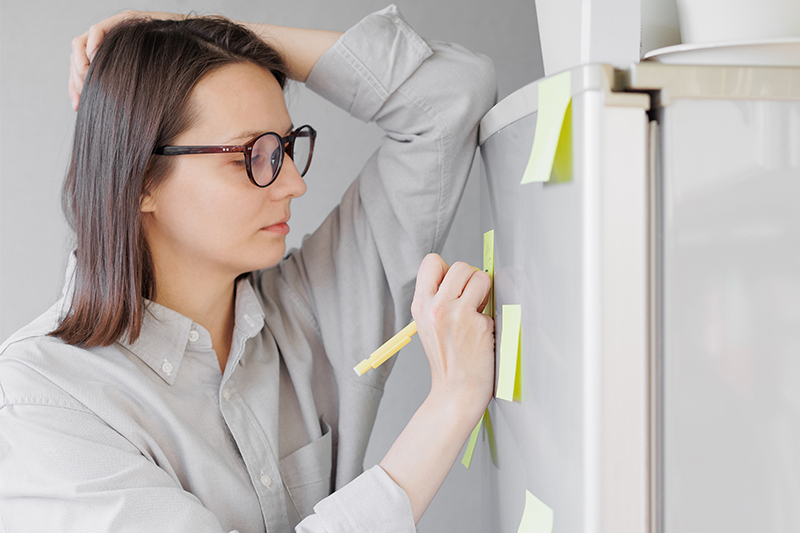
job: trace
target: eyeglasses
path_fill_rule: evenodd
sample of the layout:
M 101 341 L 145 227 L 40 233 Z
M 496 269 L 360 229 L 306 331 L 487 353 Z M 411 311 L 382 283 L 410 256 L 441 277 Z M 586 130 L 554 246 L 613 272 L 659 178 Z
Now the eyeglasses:
M 309 167 L 313 152 L 316 135 L 316 131 L 309 125 L 303 125 L 284 137 L 274 132 L 263 133 L 245 144 L 238 146 L 162 146 L 155 149 L 153 153 L 166 156 L 195 154 L 230 153 L 240 152 L 244 154 L 244 158 L 247 174 L 251 182 L 258 187 L 263 188 L 273 183 L 277 177 L 283 164 L 284 154 L 288 154 L 294 163 L 301 176 L 305 175 Z

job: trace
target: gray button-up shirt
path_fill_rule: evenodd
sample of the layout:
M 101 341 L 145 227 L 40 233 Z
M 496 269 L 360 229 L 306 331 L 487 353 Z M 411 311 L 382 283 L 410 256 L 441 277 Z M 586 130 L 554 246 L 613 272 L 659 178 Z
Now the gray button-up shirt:
M 63 299 L 0 346 L 0 531 L 285 532 L 360 532 L 415 531 L 408 497 L 378 465 L 363 473 L 363 458 L 391 362 L 358 378 L 352 367 L 409 321 L 416 270 L 425 253 L 441 250 L 473 160 L 478 122 L 494 101 L 495 85 L 491 62 L 456 45 L 424 42 L 401 18 L 393 6 L 365 18 L 348 32 L 319 60 L 306 85 L 362 120 L 375 122 L 387 132 L 380 146 L 322 226 L 275 267 L 254 273 L 236 286 L 234 338 L 226 369 L 221 375 L 208 331 L 182 315 L 150 302 L 138 341 L 86 350 L 49 336 L 70 301 L 69 278 Z

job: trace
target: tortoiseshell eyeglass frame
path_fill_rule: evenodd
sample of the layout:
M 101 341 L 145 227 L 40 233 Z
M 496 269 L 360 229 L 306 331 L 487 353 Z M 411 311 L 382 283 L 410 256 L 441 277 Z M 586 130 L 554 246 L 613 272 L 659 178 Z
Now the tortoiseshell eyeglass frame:
M 179 155 L 224 153 L 225 154 L 242 152 L 244 156 L 246 169 L 248 177 L 253 184 L 260 188 L 264 188 L 272 184 L 279 174 L 283 164 L 284 154 L 288 154 L 293 160 L 294 152 L 294 144 L 297 137 L 310 137 L 310 143 L 308 159 L 303 169 L 297 169 L 301 176 L 306 175 L 312 159 L 317 131 L 307 124 L 297 128 L 283 138 L 279 133 L 271 132 L 260 134 L 245 144 L 233 146 L 165 146 L 157 147 L 153 152 L 154 154 L 170 156 Z M 252 173 L 251 160 L 252 151 L 256 142 L 265 136 L 272 136 L 276 138 L 280 147 L 280 155 L 278 163 L 272 166 L 272 176 L 268 183 L 262 185 L 257 182 Z

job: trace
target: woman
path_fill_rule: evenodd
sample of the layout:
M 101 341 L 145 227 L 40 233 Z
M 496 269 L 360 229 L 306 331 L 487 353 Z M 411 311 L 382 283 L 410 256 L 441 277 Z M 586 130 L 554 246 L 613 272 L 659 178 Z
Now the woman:
M 472 162 L 478 121 L 492 103 L 494 83 L 490 62 L 454 45 L 425 43 L 391 7 L 369 16 L 344 34 L 249 24 L 246 29 L 225 20 L 152 14 L 152 20 L 130 12 L 107 20 L 74 41 L 70 94 L 78 111 L 73 154 L 64 191 L 65 209 L 77 236 L 76 252 L 63 299 L 0 346 L 0 515 L 7 530 L 154 531 L 412 531 L 487 405 L 493 388 L 492 320 L 481 314 L 490 283 L 486 275 L 460 262 L 449 268 L 434 252 L 441 248 Z M 281 91 L 287 75 L 364 120 L 373 120 L 387 132 L 383 142 L 323 225 L 284 258 L 290 202 L 306 190 L 301 177 L 313 152 L 313 129 L 292 124 Z M 357 378 L 352 366 L 410 320 L 411 307 L 432 369 L 432 391 L 381 463 L 362 473 L 364 453 L 390 363 Z

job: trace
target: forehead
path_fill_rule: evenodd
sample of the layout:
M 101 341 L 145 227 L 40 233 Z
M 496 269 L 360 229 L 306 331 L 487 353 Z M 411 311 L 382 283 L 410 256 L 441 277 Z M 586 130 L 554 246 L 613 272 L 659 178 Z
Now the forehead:
M 193 106 L 196 111 L 196 120 L 192 127 L 180 136 L 182 143 L 211 144 L 229 144 L 235 141 L 245 142 L 254 136 L 252 132 L 261 132 L 274 131 L 283 134 L 292 126 L 282 90 L 274 76 L 267 70 L 250 63 L 237 63 L 224 66 L 205 76 L 196 86 L 191 97 Z

